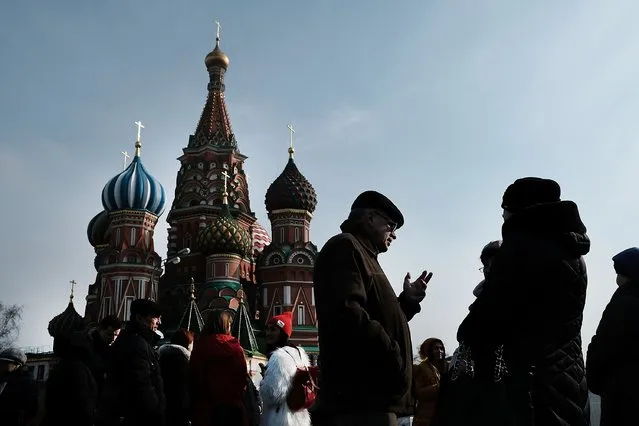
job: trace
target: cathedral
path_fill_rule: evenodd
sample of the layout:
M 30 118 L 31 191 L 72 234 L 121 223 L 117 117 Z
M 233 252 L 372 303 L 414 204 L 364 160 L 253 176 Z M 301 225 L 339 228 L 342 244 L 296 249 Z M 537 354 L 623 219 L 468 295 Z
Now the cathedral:
M 289 126 L 291 137 L 287 163 L 265 193 L 265 205 L 271 226 L 270 235 L 258 222 L 252 209 L 244 163 L 248 157 L 240 151 L 225 102 L 225 75 L 229 66 L 229 57 L 221 50 L 219 33 L 214 50 L 204 57 L 209 79 L 206 102 L 194 132 L 178 159 L 180 167 L 176 180 L 174 200 L 166 216 L 168 227 L 167 257 L 163 259 L 155 251 L 154 230 L 167 206 L 164 188 L 143 165 L 139 121 L 134 157 L 124 170 L 107 182 L 102 191 L 102 210 L 88 223 L 87 236 L 95 251 L 96 280 L 88 289 L 85 321 L 94 323 L 110 313 L 124 320 L 128 319 L 131 302 L 139 297 L 158 300 L 166 309 L 161 328 L 167 334 L 181 327 L 200 332 L 210 310 L 230 309 L 236 312 L 234 331 L 247 351 L 263 351 L 259 336 L 265 321 L 285 311 L 292 311 L 294 328 L 292 342 L 302 346 L 313 358 L 318 354 L 317 327 L 313 289 L 313 267 L 318 248 L 310 241 L 310 223 L 318 200 L 312 184 L 300 172 L 294 160 L 293 129 Z

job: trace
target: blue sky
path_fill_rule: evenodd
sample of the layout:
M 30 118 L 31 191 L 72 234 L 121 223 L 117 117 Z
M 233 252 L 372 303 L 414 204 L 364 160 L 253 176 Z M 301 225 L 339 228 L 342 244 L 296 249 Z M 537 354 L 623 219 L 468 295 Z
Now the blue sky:
M 228 108 L 241 151 L 246 154 L 252 206 L 262 224 L 268 224 L 263 201 L 266 190 L 287 162 L 288 122 L 296 126 L 296 163 L 318 191 L 319 203 L 312 223 L 311 238 L 320 247 L 337 230 L 354 197 L 364 189 L 377 189 L 391 197 L 406 215 L 406 225 L 382 264 L 398 290 L 406 270 L 416 276 L 424 267 L 435 272 L 421 314 L 411 322 L 415 347 L 425 337 L 438 336 L 453 350 L 456 330 L 473 298 L 472 289 L 480 279 L 478 253 L 486 242 L 500 237 L 502 191 L 517 177 L 531 175 L 555 178 L 562 186 L 563 198 L 577 201 L 593 242 L 587 259 L 590 281 L 583 333 L 588 342 L 615 287 L 611 256 L 638 242 L 636 189 L 639 127 L 638 2 L 629 1 L 534 2 L 516 1 L 431 1 L 213 2 L 135 1 L 114 0 L 107 2 L 6 1 L 0 9 L 0 190 L 3 242 L 0 246 L 0 300 L 24 305 L 24 322 L 19 345 L 48 345 L 47 322 L 66 307 L 71 278 L 79 283 L 75 305 L 82 314 L 88 285 L 94 281 L 93 252 L 85 233 L 87 222 L 101 209 L 100 194 L 105 182 L 121 170 L 123 150 L 133 151 L 136 119 L 145 123 L 142 154 L 145 167 L 162 182 L 172 200 L 179 156 L 195 128 L 205 100 L 208 77 L 202 59 L 214 46 L 215 20 L 222 22 L 222 47 L 231 60 L 226 79 Z M 166 254 L 166 213 L 156 228 L 156 246 L 161 255 Z

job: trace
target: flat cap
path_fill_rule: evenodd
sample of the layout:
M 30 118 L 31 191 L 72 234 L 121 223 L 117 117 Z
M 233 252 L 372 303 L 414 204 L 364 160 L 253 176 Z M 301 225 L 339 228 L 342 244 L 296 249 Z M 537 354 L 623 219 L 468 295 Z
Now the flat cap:
M 356 198 L 351 207 L 351 210 L 358 209 L 373 209 L 378 210 L 385 214 L 388 218 L 397 224 L 397 230 L 404 225 L 404 218 L 401 212 L 390 199 L 378 192 L 370 190 L 362 193 Z
M 0 361 L 10 362 L 22 365 L 26 364 L 27 360 L 27 356 L 24 352 L 17 348 L 7 348 L 0 352 Z

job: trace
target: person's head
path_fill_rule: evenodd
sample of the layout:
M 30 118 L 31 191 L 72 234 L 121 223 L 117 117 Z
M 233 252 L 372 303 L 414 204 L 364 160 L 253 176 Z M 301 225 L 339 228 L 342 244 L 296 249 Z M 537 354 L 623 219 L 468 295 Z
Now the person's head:
M 501 240 L 496 240 L 498 241 L 493 241 L 489 243 L 483 248 L 481 253 L 480 258 L 482 265 L 482 271 L 486 276 L 489 271 L 494 258 L 498 252 L 501 246 Z
M 617 273 L 616 283 L 620 286 L 632 281 L 639 282 L 639 248 L 633 247 L 625 250 L 619 253 L 612 258 L 614 265 L 615 272 Z
M 429 338 L 424 341 L 420 347 L 419 352 L 420 358 L 423 360 L 429 359 L 432 362 L 439 362 L 445 359 L 445 348 L 443 343 L 440 339 L 436 338 Z
M 266 324 L 266 342 L 269 347 L 275 348 L 285 346 L 290 338 L 292 333 L 292 311 L 288 311 L 269 319 Z
M 178 329 L 171 337 L 171 342 L 172 344 L 181 346 L 185 348 L 190 351 L 192 350 L 194 338 L 194 334 L 192 331 L 184 329 Z
M 205 326 L 203 330 L 203 334 L 207 335 L 214 334 L 223 334 L 230 335 L 233 318 L 233 313 L 227 310 L 223 309 L 215 309 L 210 312 L 207 318 Z
M 9 348 L 0 352 L 0 374 L 12 372 L 19 368 L 23 367 L 27 363 L 27 358 L 25 354 L 20 349 L 16 348 Z
M 404 222 L 404 218 L 400 210 L 385 196 L 375 191 L 365 191 L 356 198 L 351 207 L 349 219 L 359 225 L 369 238 L 372 244 L 381 252 L 386 252 L 391 244 L 396 238 L 395 231 L 403 226 Z
M 539 204 L 556 202 L 560 201 L 561 189 L 558 183 L 553 180 L 534 177 L 527 177 L 525 178 L 517 179 L 513 184 L 509 185 L 503 195 L 502 201 L 503 217 L 504 221 L 509 220 L 512 216 L 517 214 L 532 206 Z
M 116 315 L 108 315 L 101 320 L 98 324 L 97 328 L 100 339 L 107 345 L 111 345 L 115 340 L 118 336 L 123 325 Z
M 144 327 L 148 328 L 154 332 L 158 330 L 158 328 L 161 323 L 161 316 L 163 311 L 157 303 L 148 299 L 137 299 L 132 302 L 130 310 L 131 314 L 131 319 L 138 324 Z

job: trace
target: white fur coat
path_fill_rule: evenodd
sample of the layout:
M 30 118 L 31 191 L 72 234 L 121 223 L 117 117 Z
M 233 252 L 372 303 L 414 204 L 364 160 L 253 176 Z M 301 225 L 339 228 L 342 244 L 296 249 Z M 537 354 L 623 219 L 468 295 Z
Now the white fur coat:
M 264 377 L 260 384 L 260 395 L 263 401 L 263 411 L 261 425 L 266 426 L 310 426 L 310 415 L 306 409 L 294 413 L 289 410 L 286 400 L 295 373 L 298 367 L 309 366 L 309 360 L 307 355 L 301 347 L 296 348 L 287 346 L 276 350 L 270 356 Z

